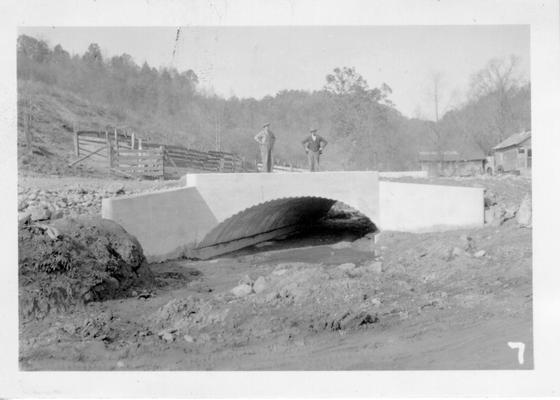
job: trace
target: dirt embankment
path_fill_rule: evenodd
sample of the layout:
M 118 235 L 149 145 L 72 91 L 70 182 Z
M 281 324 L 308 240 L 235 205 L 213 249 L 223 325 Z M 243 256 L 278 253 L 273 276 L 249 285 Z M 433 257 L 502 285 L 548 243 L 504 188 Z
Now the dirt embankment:
M 57 220 L 47 225 L 39 223 L 32 224 L 26 223 L 20 225 L 18 234 L 19 252 L 19 280 L 20 316 L 23 321 L 45 318 L 49 313 L 69 312 L 92 301 L 101 301 L 129 295 L 136 288 L 143 288 L 152 286 L 154 282 L 153 275 L 147 264 L 141 247 L 137 240 L 116 223 L 98 218 L 82 218 L 77 219 L 67 218 Z

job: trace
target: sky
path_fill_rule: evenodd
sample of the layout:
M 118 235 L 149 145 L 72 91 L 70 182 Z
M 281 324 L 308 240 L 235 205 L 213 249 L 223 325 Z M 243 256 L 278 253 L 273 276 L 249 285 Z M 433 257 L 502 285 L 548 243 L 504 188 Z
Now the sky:
M 352 66 L 366 79 L 370 87 L 376 87 L 386 82 L 393 90 L 391 98 L 397 109 L 406 116 L 433 119 L 433 103 L 429 95 L 431 78 L 436 72 L 442 76 L 442 99 L 440 107 L 445 111 L 459 104 L 465 99 L 471 75 L 484 67 L 490 59 L 516 55 L 520 60 L 520 72 L 527 80 L 530 74 L 529 27 L 524 25 L 470 26 L 388 26 L 234 27 L 32 27 L 20 28 L 19 32 L 47 41 L 52 48 L 58 43 L 72 54 L 83 54 L 90 43 L 98 43 L 105 57 L 128 53 L 139 65 L 146 61 L 153 67 L 174 67 L 181 71 L 191 69 L 199 76 L 200 87 L 225 97 L 235 96 L 259 98 L 289 89 L 319 90 L 325 85 L 325 78 L 335 67 Z M 178 28 L 180 32 L 176 41 Z

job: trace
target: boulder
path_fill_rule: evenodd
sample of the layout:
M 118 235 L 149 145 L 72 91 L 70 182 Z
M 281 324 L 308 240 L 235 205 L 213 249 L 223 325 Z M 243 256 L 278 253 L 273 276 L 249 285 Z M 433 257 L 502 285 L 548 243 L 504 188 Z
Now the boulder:
M 494 219 L 494 210 L 491 208 L 484 210 L 484 221 L 486 224 L 493 225 Z
M 484 250 L 480 250 L 474 253 L 474 255 L 475 258 L 480 258 L 485 256 L 486 255 L 486 251 Z
M 497 196 L 494 192 L 487 190 L 485 190 L 484 197 L 484 204 L 485 208 L 488 208 L 493 206 L 497 204 Z
M 49 224 L 20 225 L 18 233 L 19 269 L 20 317 L 24 320 L 32 318 L 41 318 L 52 312 L 65 312 L 90 301 L 99 301 L 127 296 L 136 288 L 150 287 L 155 284 L 154 277 L 145 260 L 142 249 L 138 241 L 115 222 L 98 218 L 64 218 L 53 221 Z
M 252 286 L 254 282 L 252 278 L 248 275 L 245 275 L 239 280 L 238 284 L 241 285 L 245 284 L 246 285 Z
M 454 247 L 451 251 L 450 254 L 452 258 L 455 257 L 461 256 L 465 254 L 465 252 L 462 248 L 458 247 Z
M 113 183 L 106 188 L 105 192 L 106 192 L 108 196 L 119 195 L 125 194 L 125 188 L 123 184 L 117 183 Z M 95 192 L 92 193 L 95 194 Z
M 518 210 L 517 215 L 517 221 L 519 225 L 528 227 L 532 225 L 532 206 L 531 195 L 527 194 L 522 201 Z
M 237 297 L 244 297 L 252 293 L 252 288 L 250 285 L 243 283 L 231 289 L 231 293 L 232 293 Z
M 514 204 L 509 204 L 504 207 L 504 220 L 508 220 L 514 218 L 516 215 L 518 210 L 518 206 Z
M 29 212 L 21 212 L 19 213 L 18 214 L 18 224 L 27 224 L 31 219 L 31 213 Z
M 253 291 L 258 294 L 259 293 L 263 292 L 267 287 L 268 285 L 266 280 L 264 277 L 260 276 L 255 281 L 253 285 Z
M 173 334 L 177 331 L 175 330 L 166 329 L 166 330 L 161 331 L 158 333 L 158 337 L 168 343 L 170 343 L 174 341 L 175 339 L 175 335 Z
M 51 212 L 47 207 L 43 206 L 36 206 L 29 208 L 29 211 L 31 215 L 31 220 L 34 221 L 48 220 L 51 216 Z

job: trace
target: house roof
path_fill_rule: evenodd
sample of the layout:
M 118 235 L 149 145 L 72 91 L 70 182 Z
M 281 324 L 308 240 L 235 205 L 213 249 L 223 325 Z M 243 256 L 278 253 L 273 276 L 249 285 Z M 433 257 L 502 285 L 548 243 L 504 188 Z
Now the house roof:
M 482 151 L 471 150 L 469 151 L 464 151 L 460 152 L 456 151 L 445 151 L 441 152 L 431 151 L 419 151 L 419 160 L 422 161 L 436 162 L 443 161 L 467 161 L 484 160 L 486 157 Z
M 510 136 L 503 141 L 501 142 L 492 149 L 496 150 L 505 148 L 518 145 L 522 143 L 528 139 L 531 135 L 531 131 L 526 131 L 518 133 L 517 133 Z

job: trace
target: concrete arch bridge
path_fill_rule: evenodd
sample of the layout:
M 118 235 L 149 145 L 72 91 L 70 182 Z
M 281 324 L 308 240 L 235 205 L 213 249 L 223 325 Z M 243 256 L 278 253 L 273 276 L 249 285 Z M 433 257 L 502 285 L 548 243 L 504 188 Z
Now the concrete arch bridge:
M 103 199 L 102 216 L 115 221 L 137 237 L 149 261 L 159 261 L 185 255 L 204 259 L 288 234 L 324 216 L 336 201 L 342 202 L 362 213 L 380 229 L 415 232 L 481 226 L 484 221 L 483 188 L 475 188 L 380 181 L 377 172 L 363 171 L 261 174 L 253 173 L 194 174 L 184 176 L 184 187 L 135 195 Z

